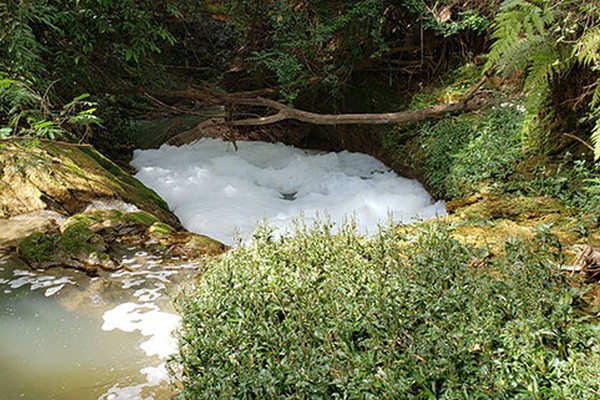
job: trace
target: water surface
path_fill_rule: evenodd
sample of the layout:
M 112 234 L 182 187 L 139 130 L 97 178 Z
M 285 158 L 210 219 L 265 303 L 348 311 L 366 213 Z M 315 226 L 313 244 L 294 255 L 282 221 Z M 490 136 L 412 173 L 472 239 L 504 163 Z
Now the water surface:
M 123 257 L 122 263 L 129 268 L 102 278 L 92 278 L 75 270 L 56 268 L 45 271 L 31 271 L 27 267 L 6 259 L 0 261 L 0 362 L 2 366 L 0 377 L 1 398 L 6 400 L 19 399 L 74 399 L 168 399 L 172 393 L 164 361 L 176 350 L 176 341 L 170 332 L 179 325 L 179 317 L 174 312 L 167 292 L 176 290 L 177 282 L 183 279 L 192 279 L 196 265 L 163 266 L 153 257 L 142 252 Z

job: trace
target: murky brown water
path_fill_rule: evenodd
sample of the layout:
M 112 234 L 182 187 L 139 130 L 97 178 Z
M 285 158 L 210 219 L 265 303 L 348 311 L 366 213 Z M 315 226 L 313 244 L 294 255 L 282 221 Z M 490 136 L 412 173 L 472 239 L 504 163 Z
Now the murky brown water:
M 167 293 L 176 290 L 179 281 L 192 277 L 197 266 L 183 264 L 176 267 L 162 267 L 158 260 L 144 253 L 124 256 L 123 262 L 129 268 L 105 278 L 92 278 L 76 271 L 58 268 L 45 271 L 33 271 L 10 260 L 0 260 L 0 398 L 5 400 L 20 399 L 44 400 L 49 399 L 71 400 L 92 399 L 112 400 L 119 399 L 170 399 L 173 393 L 165 367 L 165 361 L 176 348 L 176 341 L 170 333 L 180 320 L 173 310 Z

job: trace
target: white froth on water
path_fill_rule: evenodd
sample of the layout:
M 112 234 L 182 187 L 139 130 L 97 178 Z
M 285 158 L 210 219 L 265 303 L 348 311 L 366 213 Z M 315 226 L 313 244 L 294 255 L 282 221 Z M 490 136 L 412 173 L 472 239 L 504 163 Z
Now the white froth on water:
M 72 285 L 76 285 L 76 282 L 69 277 L 58 277 L 50 275 L 40 275 L 30 271 L 15 269 L 13 272 L 14 279 L 11 280 L 7 279 L 0 279 L 0 284 L 7 284 L 12 289 L 17 289 L 23 286 L 29 285 L 31 290 L 46 289 L 45 294 L 46 298 L 52 296 L 60 291 L 67 284 Z
M 137 304 L 135 303 L 124 303 L 104 313 L 103 317 L 104 323 L 101 330 L 108 331 L 116 329 L 126 332 L 131 332 L 138 331 L 144 336 L 150 337 L 149 339 L 140 344 L 140 348 L 149 356 L 155 355 L 164 359 L 177 351 L 177 340 L 171 333 L 179 327 L 180 319 L 178 315 L 161 311 L 159 307 L 152 303 Z
M 158 150 L 136 150 L 132 164 L 138 171 L 136 177 L 163 197 L 186 228 L 194 232 L 204 234 L 228 244 L 232 243 L 235 230 L 244 238 L 254 231 L 258 222 L 265 221 L 275 227 L 285 230 L 291 226 L 295 218 L 301 215 L 309 221 L 317 216 L 328 216 L 332 222 L 338 223 L 349 217 L 355 218 L 360 232 L 375 233 L 378 224 L 391 219 L 396 222 L 410 222 L 445 214 L 445 205 L 441 202 L 435 202 L 418 181 L 400 177 L 379 161 L 367 155 L 347 152 L 323 153 L 303 150 L 285 145 L 260 142 L 238 142 L 238 151 L 219 139 L 204 138 L 195 143 L 179 147 L 164 145 Z
M 165 362 L 156 367 L 146 367 L 140 371 L 146 376 L 147 382 L 140 384 L 122 387 L 117 384 L 110 388 L 107 392 L 100 396 L 98 400 L 130 400 L 134 399 L 147 400 L 153 400 L 155 397 L 146 397 L 143 393 L 145 388 L 159 385 L 165 381 L 165 377 L 169 374 Z

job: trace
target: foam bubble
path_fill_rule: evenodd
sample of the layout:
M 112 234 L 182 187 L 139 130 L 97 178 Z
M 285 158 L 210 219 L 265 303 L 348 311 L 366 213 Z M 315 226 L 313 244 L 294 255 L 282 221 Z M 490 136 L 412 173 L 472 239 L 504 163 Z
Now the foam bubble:
M 29 285 L 31 290 L 45 289 L 45 296 L 48 297 L 52 296 L 60 291 L 67 284 L 72 285 L 76 285 L 76 282 L 69 277 L 58 277 L 47 275 L 37 275 L 33 272 L 18 269 L 13 271 L 13 274 L 17 279 L 4 279 L 0 280 L 0 284 L 7 284 L 12 289 L 17 289 L 27 285 Z

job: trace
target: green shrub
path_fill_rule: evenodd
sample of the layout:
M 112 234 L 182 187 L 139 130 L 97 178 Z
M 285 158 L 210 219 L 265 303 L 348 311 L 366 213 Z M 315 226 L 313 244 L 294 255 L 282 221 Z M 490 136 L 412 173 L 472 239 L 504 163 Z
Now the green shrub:
M 441 196 L 451 198 L 466 196 L 474 194 L 482 183 L 505 179 L 515 172 L 515 166 L 522 154 L 520 135 L 524 115 L 515 107 L 510 106 L 491 110 L 480 118 L 465 116 L 444 119 L 435 123 L 424 125 L 421 131 L 421 140 L 425 159 L 424 166 L 428 184 Z
M 600 214 L 600 190 L 598 184 L 600 180 L 600 163 L 585 161 L 583 153 L 580 160 L 567 153 L 562 161 L 556 162 L 546 160 L 535 165 L 532 171 L 520 172 L 503 184 L 505 191 L 518 192 L 527 195 L 557 197 L 567 206 L 581 210 Z
M 403 234 L 387 229 L 371 240 L 359 236 L 348 225 L 335 235 L 327 223 L 308 229 L 300 225 L 296 233 L 274 240 L 268 228 L 261 228 L 250 245 L 232 250 L 223 260 L 210 266 L 201 280 L 177 301 L 184 318 L 178 358 L 184 387 L 180 399 L 217 398 L 337 398 L 341 399 L 456 398 L 596 398 L 600 393 L 598 353 L 593 341 L 599 338 L 593 326 L 573 313 L 578 293 L 548 267 L 552 253 L 541 240 L 530 245 L 517 241 L 506 244 L 506 258 L 482 262 L 482 252 L 454 241 L 449 230 L 436 223 Z
M 522 154 L 522 146 L 519 136 L 522 125 L 522 114 L 513 108 L 494 110 L 473 126 L 475 132 L 466 146 L 452 156 L 453 162 L 446 180 L 446 189 L 449 196 L 458 197 L 471 194 L 475 191 L 478 183 L 488 181 L 503 181 L 515 173 L 515 167 Z

